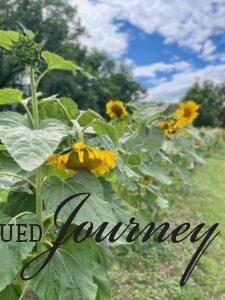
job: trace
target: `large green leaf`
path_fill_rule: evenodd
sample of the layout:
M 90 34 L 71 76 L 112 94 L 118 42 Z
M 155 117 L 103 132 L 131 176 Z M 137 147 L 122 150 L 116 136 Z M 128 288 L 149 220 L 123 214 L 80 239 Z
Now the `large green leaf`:
M 4 89 L 0 89 L 0 105 L 8 104 L 13 103 L 20 103 L 22 100 L 23 92 L 19 90 L 15 89 L 6 88 Z
M 152 165 L 142 165 L 140 168 L 141 171 L 144 175 L 151 176 L 157 181 L 161 184 L 166 185 L 171 185 L 172 181 L 171 177 L 169 176 L 169 172 L 164 168 L 156 164 L 155 165 L 151 164 Z
M 92 194 L 81 209 L 73 222 L 75 224 L 79 224 L 83 222 L 88 221 L 93 222 L 95 228 L 101 224 L 106 221 L 110 222 L 112 225 L 116 223 L 116 219 L 113 211 L 110 205 L 104 199 L 103 190 L 102 186 L 97 178 L 92 174 L 86 171 L 81 170 L 73 177 L 68 178 L 67 180 L 63 181 L 56 177 L 49 177 L 44 183 L 42 189 L 43 193 L 42 194 L 46 209 L 48 214 L 54 213 L 59 204 L 65 199 L 70 196 L 77 193 L 86 193 L 88 192 Z M 67 203 L 63 209 L 63 211 L 60 216 L 64 222 L 68 218 L 71 213 L 80 202 L 83 198 L 79 197 L 74 199 Z
M 90 79 L 94 79 L 95 77 L 85 70 L 82 67 L 78 66 L 69 60 L 67 60 L 60 56 L 54 53 L 47 51 L 43 51 L 42 54 L 42 56 L 46 62 L 48 66 L 48 70 L 60 70 L 77 71 L 81 72 L 84 75 Z
M 31 281 L 28 287 L 37 294 L 39 300 L 60 300 L 64 299 L 69 300 L 96 300 L 97 286 L 93 280 L 93 276 L 95 268 L 94 253 L 95 253 L 94 244 L 88 241 L 76 245 L 73 241 L 69 241 L 59 249 L 57 251 L 54 256 L 44 269 L 35 277 Z M 37 261 L 32 264 L 28 273 L 32 274 L 41 263 L 44 257 L 40 257 Z
M 114 144 L 117 144 L 118 140 L 118 135 L 116 129 L 111 125 L 103 121 L 103 120 L 98 119 L 93 122 L 92 127 L 97 134 L 100 135 L 105 135 L 110 137 Z
M 94 277 L 94 281 L 97 283 L 98 287 L 96 300 L 110 300 L 111 298 L 111 291 L 109 282 L 107 278 L 104 270 L 101 265 L 97 265 L 95 270 Z
M 1 293 L 0 291 L 0 299 L 3 300 L 18 300 L 19 298 L 18 292 L 17 291 L 13 285 L 11 285 L 7 286 Z
M 60 56 L 54 53 L 52 53 L 48 51 L 43 51 L 42 54 L 42 56 L 46 62 L 48 66 L 48 69 L 51 70 L 57 69 L 60 70 L 69 70 L 73 71 L 78 70 L 78 66 L 77 66 L 72 62 L 68 60 L 67 60 Z
M 2 291 L 6 286 L 10 284 L 20 270 L 22 266 L 22 262 L 32 250 L 34 246 L 34 242 L 16 242 L 17 238 L 17 230 L 16 226 L 13 230 L 13 237 L 12 241 L 8 242 L 1 242 L 0 245 L 1 264 L 0 273 L 0 291 Z M 38 224 L 36 217 L 32 214 L 28 214 L 20 217 L 16 219 L 12 219 L 1 212 L 0 213 L 0 224 L 27 224 L 27 236 L 30 236 L 29 230 L 30 232 L 29 224 Z M 4 233 L 6 237 L 9 236 L 9 228 L 7 225 L 4 229 Z
M 6 204 L 4 208 L 4 212 L 8 215 L 13 217 L 20 213 L 24 212 L 25 211 L 30 211 L 35 213 L 35 195 L 22 192 L 11 192 L 8 197 L 7 203 Z
M 75 119 L 78 115 L 78 107 L 76 103 L 73 99 L 67 98 L 63 98 L 59 99 L 43 100 L 39 102 L 39 114 L 41 119 L 45 119 L 50 118 L 58 119 L 70 124 L 70 123 L 66 114 L 64 110 L 60 105 L 60 104 L 64 106 L 64 107 L 68 113 L 68 114 L 71 119 Z
M 8 174 L 18 175 L 27 178 L 32 176 L 33 174 L 27 172 L 20 168 L 20 167 L 10 156 L 5 154 L 1 154 L 0 157 L 0 172 L 2 172 Z M 21 178 L 16 177 L 12 176 L 2 175 L 1 173 L 0 178 L 0 188 L 12 190 L 17 191 L 23 191 L 27 190 L 28 192 L 28 184 Z
M 164 140 L 164 139 L 162 131 L 161 129 L 154 126 L 148 127 L 144 125 L 142 125 L 141 128 L 140 133 L 137 139 L 138 139 L 138 142 L 143 144 L 144 147 L 150 155 L 150 156 L 154 158 L 154 157 L 160 149 Z
M 0 115 L 0 138 L 2 142 L 6 147 L 8 151 L 15 160 L 24 170 L 31 171 L 42 165 L 55 150 L 63 137 L 67 135 L 69 131 L 69 129 L 65 124 L 58 120 L 52 119 L 48 119 L 41 121 L 39 130 L 33 130 L 29 127 L 27 119 L 25 116 L 14 112 L 2 112 Z
M 20 34 L 14 31 L 6 31 L 0 30 L 0 47 L 2 47 L 6 49 L 6 50 L 10 50 L 13 44 L 13 42 L 19 41 L 18 40 L 20 35 L 18 35 Z
M 88 109 L 88 110 L 84 112 L 79 116 L 78 121 L 80 125 L 84 127 L 92 123 L 92 121 L 93 121 L 97 119 L 103 120 L 103 118 L 99 114 L 92 110 Z

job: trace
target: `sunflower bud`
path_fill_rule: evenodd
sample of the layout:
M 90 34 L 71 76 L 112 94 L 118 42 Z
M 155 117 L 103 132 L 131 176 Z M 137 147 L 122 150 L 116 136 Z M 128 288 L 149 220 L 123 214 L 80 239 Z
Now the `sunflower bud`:
M 29 35 L 23 36 L 21 35 L 17 42 L 13 42 L 13 50 L 15 54 L 15 55 L 20 63 L 25 66 L 29 66 L 33 67 L 37 65 L 40 60 L 41 56 L 41 47 L 34 41 L 34 37 Z

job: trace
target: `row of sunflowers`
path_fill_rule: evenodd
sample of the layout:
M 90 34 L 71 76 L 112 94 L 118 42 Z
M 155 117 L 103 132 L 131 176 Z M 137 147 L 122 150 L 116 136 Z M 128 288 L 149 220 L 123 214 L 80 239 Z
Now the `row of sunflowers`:
M 38 255 L 41 256 L 31 268 L 26 269 L 26 275 L 29 279 L 45 258 L 42 253 L 48 253 L 57 238 L 59 229 L 54 222 L 54 212 L 62 201 L 74 194 L 91 192 L 90 198 L 76 218 L 72 220 L 71 231 L 83 222 L 92 222 L 97 229 L 103 222 L 108 222 L 111 227 L 119 222 L 128 223 L 131 216 L 135 216 L 141 224 L 151 220 L 158 221 L 169 208 L 168 195 L 177 187 L 187 189 L 189 176 L 196 165 L 204 163 L 203 156 L 223 140 L 223 132 L 219 129 L 196 129 L 191 125 L 198 115 L 198 105 L 191 101 L 181 103 L 178 109 L 172 114 L 167 114 L 167 105 L 130 102 L 125 105 L 122 101 L 107 101 L 106 106 L 107 120 L 93 110 L 82 111 L 78 109 L 76 102 L 71 98 L 52 96 L 44 99 L 38 89 L 40 81 L 50 72 L 57 70 L 73 72 L 80 72 L 91 80 L 95 80 L 87 71 L 58 55 L 44 50 L 35 41 L 35 35 L 29 30 L 23 28 L 22 33 L 11 31 L 0 31 L 0 45 L 4 50 L 13 52 L 19 63 L 23 65 L 30 82 L 31 97 L 25 98 L 22 91 L 8 88 L 0 89 L 0 105 L 8 105 L 13 103 L 24 108 L 22 114 L 6 109 L 0 113 L 0 219 L 1 224 L 40 224 L 43 231 L 42 239 L 37 242 L 18 243 L 14 235 L 9 243 L 0 242 L 0 251 L 2 262 L 0 273 L 0 299 L 27 299 L 28 295 L 43 300 L 55 300 L 59 299 L 76 300 L 110 299 L 110 289 L 106 274 L 110 265 L 109 242 L 98 243 L 91 237 L 82 243 L 71 243 L 72 237 L 58 248 L 55 255 L 45 269 L 29 280 L 23 281 L 20 277 L 21 270 L 27 262 Z M 60 216 L 60 224 L 64 224 L 77 203 L 69 202 Z M 122 240 L 113 247 L 123 244 Z M 87 234 L 84 226 L 82 233 Z M 10 227 L 5 235 L 10 233 Z

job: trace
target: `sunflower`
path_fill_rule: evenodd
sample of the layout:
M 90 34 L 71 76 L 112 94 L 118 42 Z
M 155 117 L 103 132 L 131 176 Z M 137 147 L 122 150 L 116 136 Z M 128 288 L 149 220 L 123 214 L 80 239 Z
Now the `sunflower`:
M 178 119 L 178 124 L 181 126 L 185 126 L 193 123 L 193 121 L 197 118 L 198 114 L 199 105 L 198 105 L 193 101 L 189 101 L 185 102 L 182 102 L 179 107 L 176 111 L 176 115 Z
M 116 163 L 116 156 L 115 152 L 108 150 L 102 150 L 95 148 L 88 147 L 83 141 L 75 143 L 72 147 L 72 149 L 69 153 L 63 154 L 54 154 L 50 156 L 47 162 L 48 165 L 53 165 L 58 170 L 67 170 L 74 173 L 81 169 L 85 169 L 89 171 L 94 174 L 98 174 L 102 175 L 108 172 L 115 167 Z
M 122 120 L 123 119 L 128 115 L 128 113 L 125 107 L 123 102 L 118 100 L 116 101 L 111 101 L 113 100 L 109 101 L 108 101 L 106 105 L 106 114 L 110 116 L 111 118 L 115 118 L 115 117 Z
M 162 129 L 163 129 L 164 133 L 165 136 L 169 138 L 172 138 L 183 129 L 182 128 L 181 125 L 180 127 L 177 120 L 172 120 L 170 121 L 162 121 L 157 124 L 158 127 Z
M 144 185 L 152 184 L 153 182 L 153 177 L 149 176 L 147 176 L 142 182 L 143 186 Z

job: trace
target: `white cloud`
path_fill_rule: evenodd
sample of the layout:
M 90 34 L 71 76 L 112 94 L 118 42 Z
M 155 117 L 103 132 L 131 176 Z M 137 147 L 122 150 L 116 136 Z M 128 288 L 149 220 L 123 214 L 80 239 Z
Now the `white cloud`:
M 157 33 L 163 36 L 165 43 L 177 43 L 181 46 L 187 47 L 200 54 L 202 58 L 206 58 L 215 52 L 216 47 L 211 38 L 217 34 L 221 34 L 225 29 L 225 0 L 175 0 L 173 1 L 163 0 L 96 0 L 70 0 L 70 3 L 77 5 L 80 16 L 84 25 L 90 33 L 90 37 L 83 38 L 83 42 L 89 46 L 98 48 L 118 57 L 125 53 L 129 43 L 128 33 L 121 32 L 120 27 L 120 22 L 126 21 L 142 30 L 147 34 Z
M 158 72 L 168 73 L 176 71 L 181 71 L 186 69 L 190 67 L 190 65 L 188 62 L 184 61 L 179 61 L 181 62 L 169 63 L 160 62 L 149 65 L 147 65 L 139 67 L 133 69 L 133 75 L 136 77 L 141 77 L 154 78 L 156 77 Z
M 128 34 L 120 31 L 122 25 L 113 21 L 117 19 L 118 13 L 117 7 L 112 7 L 107 3 L 93 2 L 89 0 L 70 0 L 71 4 L 77 5 L 78 9 L 78 13 L 81 19 L 81 23 L 86 29 L 88 35 L 80 37 L 80 42 L 89 47 L 90 48 L 96 48 L 105 51 L 115 57 L 119 57 L 125 53 L 128 46 Z
M 172 79 L 162 83 L 150 89 L 149 89 L 147 97 L 143 100 L 148 101 L 159 101 L 174 102 L 179 101 L 182 96 L 184 95 L 188 88 L 192 85 L 197 81 L 201 82 L 204 80 L 211 80 L 215 83 L 219 84 L 225 81 L 225 63 L 220 65 L 211 65 L 201 69 L 194 69 L 178 73 L 173 76 Z

